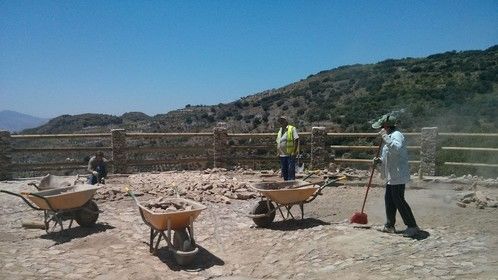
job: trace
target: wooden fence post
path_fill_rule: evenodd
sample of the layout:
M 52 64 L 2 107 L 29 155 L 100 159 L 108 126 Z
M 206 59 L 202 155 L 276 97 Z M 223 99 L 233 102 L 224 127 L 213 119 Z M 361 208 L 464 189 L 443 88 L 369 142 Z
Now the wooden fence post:
M 326 138 L 327 134 L 325 128 L 326 127 L 312 127 L 311 140 L 311 169 L 322 169 L 328 167 L 328 155 L 326 147 Z
M 8 180 L 13 178 L 12 169 L 12 155 L 11 136 L 9 131 L 0 130 L 0 180 Z
M 126 133 L 125 129 L 111 129 L 112 141 L 112 149 L 113 171 L 116 174 L 124 174 L 128 172 L 127 160 L 126 147 Z
M 213 130 L 214 153 L 214 157 L 213 166 L 215 168 L 226 167 L 226 163 L 227 150 L 228 146 L 227 144 L 228 138 L 227 127 L 223 125 L 217 125 Z
M 438 127 L 424 127 L 421 131 L 421 138 L 420 161 L 419 176 L 427 175 L 430 176 L 436 176 L 436 159 L 437 155 L 438 135 Z

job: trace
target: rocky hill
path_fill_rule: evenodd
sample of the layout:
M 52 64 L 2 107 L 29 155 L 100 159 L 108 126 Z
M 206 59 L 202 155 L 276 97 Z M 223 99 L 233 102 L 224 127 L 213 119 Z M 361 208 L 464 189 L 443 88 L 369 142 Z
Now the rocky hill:
M 134 131 L 152 132 L 195 131 L 208 131 L 219 122 L 226 122 L 230 130 L 239 132 L 260 131 L 274 131 L 276 117 L 283 114 L 302 130 L 307 130 L 316 125 L 325 126 L 334 131 L 368 131 L 372 120 L 381 114 L 392 112 L 400 113 L 401 125 L 405 131 L 417 130 L 424 126 L 439 126 L 443 131 L 496 132 L 498 128 L 498 44 L 485 50 L 477 50 L 457 52 L 451 51 L 422 58 L 389 59 L 375 64 L 343 66 L 311 75 L 302 80 L 277 89 L 273 89 L 245 97 L 230 103 L 211 106 L 197 105 L 151 117 L 137 112 L 124 114 L 120 117 L 100 114 L 66 115 L 58 117 L 40 127 L 23 131 L 23 133 L 52 133 L 88 131 L 107 131 L 111 128 L 124 128 Z

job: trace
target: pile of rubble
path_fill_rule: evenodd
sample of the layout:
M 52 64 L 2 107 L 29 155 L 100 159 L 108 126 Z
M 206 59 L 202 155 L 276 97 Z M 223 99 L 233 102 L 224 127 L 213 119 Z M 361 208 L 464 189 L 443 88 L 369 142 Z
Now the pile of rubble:
M 150 210 L 156 213 L 168 213 L 182 211 L 188 211 L 193 209 L 193 206 L 186 202 L 182 201 L 172 201 L 168 200 L 163 197 L 161 197 L 151 200 L 144 204 L 145 207 Z
M 133 174 L 128 177 L 126 182 L 121 182 L 114 184 L 111 179 L 101 188 L 97 192 L 94 197 L 95 200 L 115 201 L 126 198 L 128 195 L 124 189 L 127 185 L 131 188 L 136 196 L 147 194 L 157 197 L 174 197 L 178 196 L 200 202 L 204 201 L 229 204 L 232 199 L 243 200 L 251 199 L 257 197 L 258 193 L 249 186 L 250 182 L 257 182 L 263 180 L 281 180 L 278 171 L 269 170 L 261 171 L 256 171 L 248 169 L 237 168 L 234 170 L 227 170 L 223 168 L 215 168 L 201 171 L 169 171 L 157 173 L 141 173 Z M 323 179 L 333 175 L 346 175 L 350 181 L 367 177 L 368 170 L 359 170 L 348 168 L 331 172 L 326 170 L 316 171 L 314 176 L 307 180 Z M 296 179 L 302 179 L 307 174 L 299 174 Z
M 202 171 L 172 171 L 157 173 L 141 173 L 129 175 L 127 184 L 133 191 L 136 196 L 147 194 L 157 197 L 174 197 L 178 196 L 200 202 L 207 201 L 217 203 L 224 203 L 229 204 L 231 199 L 245 200 L 257 197 L 257 193 L 250 187 L 248 182 L 259 178 L 260 173 L 249 170 L 226 171 L 225 169 L 209 169 Z M 102 200 L 111 201 L 123 199 L 128 195 L 124 189 L 127 185 L 114 185 L 109 183 L 103 187 L 99 189 L 94 197 L 95 200 Z
M 483 209 L 486 207 L 494 207 L 494 208 L 498 207 L 498 201 L 488 196 L 481 191 L 467 191 L 469 192 L 464 192 L 459 194 L 458 196 L 458 200 L 456 204 L 461 207 L 464 208 L 468 206 L 474 205 L 476 208 Z

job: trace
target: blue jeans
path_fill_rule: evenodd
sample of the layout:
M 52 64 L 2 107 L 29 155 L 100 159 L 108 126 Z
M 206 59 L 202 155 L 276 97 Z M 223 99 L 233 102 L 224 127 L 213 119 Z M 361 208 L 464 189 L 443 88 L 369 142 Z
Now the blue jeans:
M 101 179 L 106 177 L 107 176 L 107 172 L 106 167 L 104 164 L 97 166 L 95 171 L 97 171 L 98 175 L 96 176 L 92 174 L 88 177 L 88 184 L 94 185 L 101 181 Z
M 286 156 L 284 157 L 280 157 L 281 169 L 282 176 L 285 181 L 290 180 L 295 180 L 295 157 L 293 156 Z

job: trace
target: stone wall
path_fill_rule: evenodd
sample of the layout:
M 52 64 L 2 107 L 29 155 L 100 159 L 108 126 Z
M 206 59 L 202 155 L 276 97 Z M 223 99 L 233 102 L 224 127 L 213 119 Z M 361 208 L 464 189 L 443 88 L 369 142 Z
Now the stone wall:
M 329 161 L 328 152 L 326 146 L 326 141 L 327 133 L 324 127 L 312 127 L 311 142 L 311 169 L 322 169 L 328 167 Z
M 1 131 L 0 129 L 0 180 L 5 180 L 12 179 L 11 164 L 12 166 L 11 154 L 12 156 L 11 138 L 10 133 L 7 131 Z
M 221 168 L 226 167 L 228 153 L 227 155 L 228 141 L 228 133 L 226 125 L 220 122 L 213 130 L 213 145 L 214 154 L 213 163 L 213 167 L 217 168 Z
M 438 143 L 437 139 L 438 131 L 437 127 L 423 127 L 421 133 L 421 137 L 420 162 L 420 166 L 419 175 L 427 175 L 432 176 L 436 175 L 436 158 Z
M 126 146 L 126 131 L 123 129 L 111 129 L 112 139 L 112 151 L 113 169 L 113 173 L 124 174 L 128 172 L 127 159 Z

